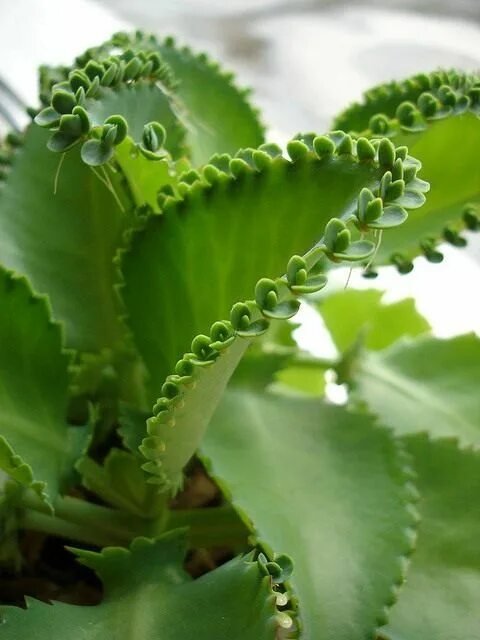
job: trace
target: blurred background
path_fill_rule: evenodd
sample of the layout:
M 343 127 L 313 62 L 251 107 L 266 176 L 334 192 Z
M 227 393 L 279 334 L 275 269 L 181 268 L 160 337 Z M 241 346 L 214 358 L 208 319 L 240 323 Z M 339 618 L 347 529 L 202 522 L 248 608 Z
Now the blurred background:
M 0 0 L 0 120 L 3 126 L 24 123 L 23 104 L 36 105 L 36 69 L 40 63 L 68 63 L 85 48 L 99 43 L 119 29 L 141 28 L 162 35 L 174 35 L 181 42 L 209 53 L 226 67 L 236 72 L 239 84 L 253 87 L 253 100 L 262 110 L 264 122 L 269 125 L 269 139 L 283 143 L 299 131 L 313 130 L 319 133 L 329 129 L 333 115 L 374 84 L 441 67 L 480 70 L 480 0 L 401 0 L 340 1 L 330 0 L 176 0 L 17 0 L 13 3 Z M 480 277 L 480 241 L 471 235 L 467 250 L 444 249 L 445 261 L 439 266 L 418 259 L 414 272 L 405 278 L 387 267 L 373 284 L 354 272 L 349 287 L 377 287 L 388 290 L 388 300 L 414 295 L 421 311 L 428 317 L 438 335 L 445 336 L 472 330 L 480 331 L 480 303 L 474 294 Z M 305 310 L 306 334 L 300 332 L 300 339 L 311 343 L 313 331 Z M 338 271 L 337 286 L 342 286 L 347 274 Z

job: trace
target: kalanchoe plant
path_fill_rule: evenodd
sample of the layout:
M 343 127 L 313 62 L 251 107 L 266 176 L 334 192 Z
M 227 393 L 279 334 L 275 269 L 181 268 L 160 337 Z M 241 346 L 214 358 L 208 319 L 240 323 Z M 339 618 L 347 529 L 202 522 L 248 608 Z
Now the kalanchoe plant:
M 441 262 L 440 241 L 462 247 L 480 224 L 480 77 L 441 71 L 376 88 L 337 118 L 333 133 L 297 135 L 284 149 L 264 142 L 264 130 L 244 91 L 205 56 L 140 33 L 119 35 L 78 57 L 72 66 L 40 69 L 40 109 L 30 110 L 33 122 L 22 135 L 7 135 L 1 146 L 0 235 L 0 456 L 1 479 L 0 536 L 2 638 L 6 640 L 207 639 L 445 640 L 478 638 L 478 604 L 480 600 L 479 435 L 480 342 L 473 334 L 443 341 L 433 337 L 409 300 L 385 306 L 378 291 L 328 293 L 327 277 L 338 264 L 357 268 L 370 278 L 387 263 L 408 274 L 415 258 Z M 306 298 L 319 311 L 338 349 L 338 358 L 324 362 L 297 349 L 288 323 Z M 347 406 L 334 406 L 324 396 L 327 370 L 348 386 Z

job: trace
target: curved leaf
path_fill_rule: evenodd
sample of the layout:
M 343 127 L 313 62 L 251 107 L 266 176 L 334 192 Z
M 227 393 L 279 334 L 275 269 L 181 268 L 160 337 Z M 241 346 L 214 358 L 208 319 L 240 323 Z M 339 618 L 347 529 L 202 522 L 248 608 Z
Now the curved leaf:
M 478 444 L 480 440 L 480 400 L 478 392 L 478 385 L 480 378 L 480 340 L 474 333 L 445 340 L 428 337 L 398 343 L 383 352 L 366 354 L 359 361 L 353 376 L 355 398 L 367 403 L 369 408 L 400 435 L 426 431 L 435 437 L 453 436 L 466 443 Z
M 259 146 L 263 142 L 264 130 L 258 118 L 258 113 L 248 102 L 249 91 L 237 88 L 233 81 L 233 74 L 224 71 L 204 54 L 196 54 L 187 47 L 179 47 L 171 37 L 160 41 L 154 36 L 138 31 L 132 34 L 119 33 L 102 45 L 88 50 L 76 60 L 77 67 L 83 67 L 90 61 L 104 61 L 114 54 L 159 54 L 162 62 L 168 65 L 169 70 L 165 70 L 175 110 L 181 121 L 186 127 L 186 141 L 194 166 L 201 166 L 215 153 L 235 153 L 239 148 Z M 43 95 L 49 96 L 51 84 L 61 78 L 66 79 L 69 69 L 42 67 L 41 84 Z
M 58 602 L 52 606 L 32 599 L 28 599 L 28 610 L 4 606 L 3 613 L 2 637 L 6 640 L 18 640 L 20 632 L 24 638 L 34 637 L 40 640 L 62 640 L 67 636 L 72 640 L 134 640 L 140 637 L 162 640 L 189 640 L 193 637 L 203 640 L 215 638 L 228 638 L 232 640 L 275 640 L 280 617 L 276 609 L 276 599 L 270 585 L 270 577 L 262 574 L 257 563 L 239 557 L 193 582 L 182 568 L 185 552 L 184 533 L 172 532 L 156 540 L 138 538 L 133 541 L 129 549 L 107 548 L 100 554 L 86 551 L 76 551 L 82 563 L 94 569 L 103 581 L 105 593 L 102 603 L 96 606 L 77 606 Z
M 480 493 L 480 455 L 472 451 L 459 449 L 453 440 L 429 441 L 424 435 L 407 438 L 408 449 L 413 456 L 418 477 L 417 484 L 422 496 L 420 505 L 421 521 L 419 528 L 417 547 L 410 566 L 407 580 L 400 593 L 400 598 L 391 611 L 389 623 L 381 632 L 380 638 L 392 640 L 452 640 L 456 638 L 473 639 L 478 636 L 478 603 L 480 599 L 480 555 L 479 550 L 480 526 L 478 516 L 478 497 Z
M 352 104 L 336 117 L 334 121 L 334 127 L 346 131 L 353 130 L 359 132 L 366 130 L 372 117 L 383 114 L 390 118 L 394 117 L 399 104 L 406 102 L 417 102 L 421 94 L 429 90 L 433 83 L 449 82 L 460 75 L 453 71 L 449 72 L 439 71 L 428 74 L 418 74 L 407 79 L 388 82 L 368 89 L 364 94 L 361 102 L 356 102 Z
M 123 334 L 123 330 L 117 318 L 118 310 L 113 287 L 115 276 L 112 258 L 121 238 L 126 221 L 126 216 L 108 189 L 80 159 L 77 149 L 68 153 L 60 169 L 56 194 L 54 194 L 54 183 L 60 157 L 46 149 L 46 142 L 48 134 L 33 124 L 27 130 L 24 143 L 15 153 L 12 168 L 0 193 L 0 262 L 5 266 L 27 276 L 36 292 L 49 294 L 54 318 L 64 324 L 68 346 L 82 351 L 96 351 L 117 345 Z
M 234 154 L 238 149 L 246 147 L 257 147 L 264 142 L 264 129 L 259 120 L 258 113 L 248 102 L 249 91 L 237 88 L 233 82 L 234 74 L 223 71 L 217 63 L 210 60 L 205 53 L 197 54 L 187 47 L 179 47 L 171 37 L 160 41 L 153 35 L 137 32 L 133 34 L 118 34 L 112 38 L 111 45 L 135 51 L 157 51 L 170 68 L 177 83 L 174 93 L 187 130 L 186 141 L 191 153 L 192 165 L 199 166 L 206 163 L 213 154 L 218 153 Z
M 308 141 L 295 141 L 288 149 L 295 160 L 289 162 L 276 150 L 264 147 L 257 151 L 249 150 L 223 164 L 223 170 L 211 164 L 190 184 L 179 185 L 185 196 L 181 199 L 167 198 L 162 216 L 151 216 L 144 228 L 133 235 L 130 246 L 120 259 L 124 280 L 122 294 L 136 343 L 150 373 L 152 397 L 161 392 L 141 451 L 148 461 L 144 467 L 160 485 L 178 486 L 182 469 L 198 445 L 228 380 L 252 338 L 265 332 L 272 317 L 289 317 L 299 306 L 294 297 L 296 286 L 304 282 L 326 256 L 337 263 L 349 246 L 350 234 L 345 222 L 354 218 L 360 191 L 367 186 L 375 188 L 387 168 L 379 166 L 379 155 L 387 149 L 395 158 L 395 148 L 385 140 L 374 157 L 359 155 L 349 136 L 333 134 Z M 249 239 L 237 245 L 245 229 Z M 177 361 L 190 346 L 191 352 Z M 287 273 L 282 280 L 272 280 Z
M 213 475 L 262 543 L 290 554 L 296 567 L 290 582 L 299 600 L 299 613 L 305 637 L 333 640 L 361 640 L 371 636 L 377 625 L 384 622 L 384 608 L 394 600 L 393 586 L 402 581 L 406 554 L 411 552 L 413 517 L 409 506 L 409 470 L 404 454 L 396 445 L 388 432 L 374 425 L 370 417 L 327 405 L 320 401 L 264 395 L 235 390 L 226 394 L 215 415 L 202 447 L 202 452 Z
M 232 74 L 224 72 L 216 63 L 208 59 L 207 54 L 195 54 L 187 47 L 177 47 L 172 39 L 166 39 L 158 46 L 163 58 L 169 64 L 179 81 L 177 93 L 186 110 L 187 142 L 191 150 L 192 163 L 198 166 L 207 162 L 212 155 L 219 152 L 233 154 L 240 148 L 249 147 L 257 147 L 264 142 L 264 129 L 259 120 L 258 112 L 248 103 L 249 90 L 239 90 L 233 82 Z
M 102 178 L 108 182 L 119 182 L 138 206 L 146 204 L 157 209 L 157 193 L 161 186 L 175 184 L 175 165 L 171 158 L 181 159 L 186 153 L 184 143 L 185 133 L 172 92 L 171 70 L 160 60 L 159 54 L 140 52 L 136 55 L 129 50 L 110 55 L 105 51 L 95 60 L 90 60 L 82 67 L 68 73 L 65 68 L 62 72 L 65 80 L 52 86 L 44 100 L 49 104 L 35 118 L 36 123 L 53 131 L 47 147 L 53 151 L 67 151 L 77 143 L 81 144 L 81 159 L 92 167 L 102 166 Z M 124 181 L 115 180 L 115 171 L 120 167 Z M 128 70 L 133 64 L 137 71 L 132 75 Z M 181 162 L 188 169 L 189 163 Z
M 383 240 L 377 254 L 377 263 L 392 262 L 405 272 L 412 258 L 422 253 L 433 262 L 439 262 L 443 257 L 435 248 L 439 241 L 445 240 L 457 246 L 464 246 L 465 240 L 457 233 L 464 228 L 474 230 L 480 227 L 480 170 L 478 161 L 478 150 L 480 143 L 480 76 L 441 71 L 426 75 L 415 76 L 401 83 L 393 83 L 375 88 L 366 94 L 363 103 L 354 105 L 336 119 L 336 125 L 368 137 L 388 135 L 396 145 L 407 145 L 410 153 L 423 163 L 422 177 L 431 184 L 431 192 L 427 204 L 414 216 Z M 407 188 L 404 198 L 411 198 Z M 393 181 L 398 176 L 392 172 Z
M 7 272 L 0 270 L 0 366 L 0 377 L 2 381 L 0 392 L 0 468 L 21 484 L 32 488 L 51 506 L 61 487 L 64 461 L 69 445 L 66 420 L 69 358 L 62 351 L 62 340 L 59 326 L 51 321 L 46 301 L 33 295 L 26 281 Z

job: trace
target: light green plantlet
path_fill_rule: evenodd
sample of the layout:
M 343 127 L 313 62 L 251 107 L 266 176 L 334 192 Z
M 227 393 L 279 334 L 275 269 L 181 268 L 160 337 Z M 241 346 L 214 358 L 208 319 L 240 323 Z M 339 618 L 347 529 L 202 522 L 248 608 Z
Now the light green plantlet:
M 410 301 L 384 305 L 378 292 L 328 293 L 328 275 L 336 266 L 360 267 L 368 277 L 390 260 L 405 274 L 420 251 L 437 263 L 440 236 L 461 247 L 460 226 L 477 229 L 480 178 L 475 155 L 479 140 L 478 77 L 442 72 L 377 89 L 339 118 L 333 133 L 296 135 L 284 149 L 264 141 L 264 130 L 246 95 L 214 62 L 174 43 L 138 33 L 119 35 L 79 56 L 72 66 L 40 69 L 40 109 L 29 110 L 34 120 L 21 136 L 8 135 L 1 144 L 0 237 L 0 562 L 10 571 L 11 596 L 0 612 L 4 640 L 61 639 L 88 640 L 287 639 L 364 640 L 368 638 L 443 640 L 475 637 L 474 608 L 479 595 L 478 518 L 473 492 L 479 457 L 465 446 L 478 444 L 478 339 L 473 336 L 437 341 Z M 295 316 L 303 299 L 323 291 L 316 304 L 338 350 L 338 358 L 323 362 L 298 350 L 287 321 Z M 325 396 L 326 382 L 335 373 L 349 388 L 347 407 L 334 407 Z M 87 570 L 57 559 L 65 540 Z M 35 576 L 41 587 L 32 594 L 22 587 L 22 571 Z M 38 561 L 28 540 L 47 541 Z M 49 583 L 35 573 L 34 566 L 48 567 Z M 47 585 L 58 579 L 52 607 Z

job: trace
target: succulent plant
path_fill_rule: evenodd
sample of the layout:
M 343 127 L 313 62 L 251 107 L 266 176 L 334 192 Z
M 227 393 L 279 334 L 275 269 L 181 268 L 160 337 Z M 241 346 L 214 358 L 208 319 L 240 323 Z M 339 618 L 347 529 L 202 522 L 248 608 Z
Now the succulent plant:
M 21 135 L 10 134 L 1 142 L 0 239 L 0 560 L 8 595 L 1 598 L 4 640 L 108 639 L 223 639 L 448 640 L 477 638 L 480 585 L 478 494 L 480 488 L 479 427 L 480 340 L 473 334 L 445 340 L 436 339 L 410 300 L 385 305 L 377 291 L 329 291 L 328 277 L 339 266 L 361 269 L 367 278 L 389 263 L 408 274 L 417 260 L 442 261 L 441 241 L 464 247 L 467 234 L 480 228 L 480 76 L 442 70 L 377 87 L 335 119 L 332 132 L 298 134 L 283 148 L 264 140 L 265 131 L 247 93 L 211 60 L 175 43 L 139 33 L 119 35 L 79 56 L 70 67 L 40 68 L 40 107 L 28 110 L 33 121 Z M 292 336 L 292 319 L 302 304 L 311 305 L 329 330 L 339 356 L 327 361 L 301 351 Z M 348 402 L 336 407 L 325 392 L 326 374 L 347 386 Z M 85 582 L 96 587 L 93 604 L 78 587 Z M 70 569 L 51 568 L 56 553 Z M 25 586 L 25 576 L 34 577 L 40 587 Z

